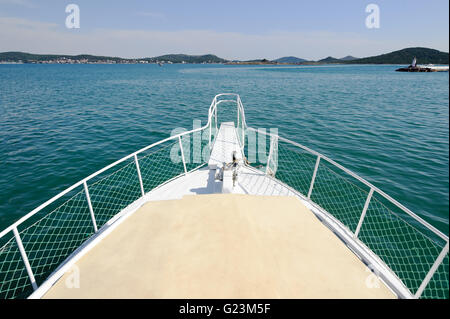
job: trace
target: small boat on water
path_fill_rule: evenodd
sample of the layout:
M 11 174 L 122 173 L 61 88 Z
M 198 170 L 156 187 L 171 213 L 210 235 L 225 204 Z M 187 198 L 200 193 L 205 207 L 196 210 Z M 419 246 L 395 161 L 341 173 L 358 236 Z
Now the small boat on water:
M 449 66 L 436 66 L 432 64 L 422 65 L 417 65 L 416 62 L 416 58 L 415 56 L 411 64 L 407 67 L 397 69 L 396 71 L 401 72 L 444 72 L 449 71 Z
M 241 98 L 237 94 L 226 93 L 215 96 L 209 108 L 207 125 L 174 135 L 145 147 L 107 166 L 74 184 L 18 220 L 0 233 L 0 298 L 313 298 L 449 298 L 449 237 L 375 186 L 326 156 L 298 143 L 274 133 L 248 126 Z

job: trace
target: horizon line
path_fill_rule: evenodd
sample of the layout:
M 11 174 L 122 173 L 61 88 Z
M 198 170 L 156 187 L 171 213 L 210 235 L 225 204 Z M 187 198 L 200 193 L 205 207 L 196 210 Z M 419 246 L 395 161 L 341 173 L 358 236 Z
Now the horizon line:
M 110 55 L 100 55 L 88 53 L 74 54 L 47 53 L 33 53 L 22 51 L 4 51 L 0 52 L 0 54 L 9 53 L 19 53 L 35 55 L 45 55 L 68 56 L 73 56 L 71 57 L 86 55 L 98 57 L 115 58 L 126 60 L 137 60 L 152 59 L 169 55 L 182 55 L 192 57 L 200 57 L 208 55 L 212 55 L 220 59 L 228 61 L 242 61 L 240 62 L 253 61 L 264 60 L 273 61 L 278 59 L 290 57 L 304 60 L 307 62 L 316 62 L 325 59 L 330 58 L 341 59 L 350 56 L 354 57 L 356 59 L 361 59 L 373 57 L 391 53 L 407 49 L 420 49 L 418 48 L 433 50 L 443 53 L 449 54 L 449 52 L 441 51 L 437 49 L 425 47 L 417 46 L 412 47 L 408 47 L 384 53 L 377 55 L 373 55 L 362 57 L 356 57 L 350 54 L 348 54 L 341 58 L 337 58 L 331 55 L 325 57 L 317 60 L 310 60 L 293 55 L 287 55 L 276 58 L 275 59 L 257 58 L 243 60 L 237 59 L 230 59 L 222 58 L 214 53 L 196 54 L 174 53 L 168 53 L 156 56 L 126 58 L 118 56 Z

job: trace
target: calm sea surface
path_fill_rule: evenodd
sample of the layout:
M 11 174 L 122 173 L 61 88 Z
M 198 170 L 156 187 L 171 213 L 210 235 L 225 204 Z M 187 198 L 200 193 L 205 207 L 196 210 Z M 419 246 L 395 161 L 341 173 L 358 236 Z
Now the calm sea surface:
M 138 149 L 166 137 L 177 127 L 192 128 L 192 119 L 199 119 L 206 124 L 208 108 L 214 95 L 221 92 L 234 92 L 240 94 L 245 108 L 248 125 L 253 127 L 278 128 L 280 135 L 301 143 L 328 156 L 366 179 L 447 234 L 449 223 L 449 73 L 395 73 L 396 66 L 340 66 L 254 67 L 211 65 L 61 65 L 0 65 L 0 230 L 74 183 L 110 163 Z

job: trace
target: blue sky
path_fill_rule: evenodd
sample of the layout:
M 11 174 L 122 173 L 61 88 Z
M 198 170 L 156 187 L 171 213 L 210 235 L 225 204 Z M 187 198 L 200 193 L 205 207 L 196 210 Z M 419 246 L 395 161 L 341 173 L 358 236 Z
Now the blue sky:
M 84 0 L 0 0 L 0 51 L 18 50 L 36 53 L 50 53 L 73 54 L 86 53 L 130 57 L 143 57 L 169 53 L 203 54 L 211 53 L 230 59 L 274 58 L 291 55 L 309 59 L 319 59 L 329 55 L 340 57 L 350 54 L 358 57 L 374 55 L 412 46 L 425 46 L 448 52 L 449 44 L 449 0 L 408 1 L 350 0 L 335 1 L 327 0 L 305 1 L 237 1 L 233 0 L 219 1 L 192 0 L 188 1 L 146 1 L 130 0 L 126 1 Z M 65 6 L 75 2 L 80 8 L 80 29 L 66 29 L 65 24 Z M 365 8 L 372 2 L 380 7 L 380 29 L 367 29 L 365 23 L 367 15 Z

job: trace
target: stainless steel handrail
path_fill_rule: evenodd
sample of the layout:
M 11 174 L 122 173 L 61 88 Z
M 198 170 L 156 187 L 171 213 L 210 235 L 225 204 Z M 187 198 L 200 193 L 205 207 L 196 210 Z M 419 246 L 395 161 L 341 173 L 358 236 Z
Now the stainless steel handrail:
M 1 238 L 8 233 L 28 219 L 61 197 L 90 180 L 96 176 L 121 163 L 131 158 L 136 156 L 141 153 L 163 143 L 171 140 L 175 140 L 189 134 L 205 130 L 210 126 L 211 122 L 212 113 L 217 107 L 217 97 L 221 96 L 230 95 L 237 95 L 235 94 L 227 93 L 223 93 L 215 96 L 211 105 L 209 109 L 208 118 L 207 124 L 202 127 L 174 135 L 149 145 L 122 158 L 106 166 L 67 188 L 58 194 L 37 207 L 27 214 L 12 224 L 1 232 L 0 233 L 0 238 Z
M 277 138 L 282 141 L 303 149 L 312 154 L 317 156 L 343 171 L 361 182 L 376 192 L 401 209 L 421 224 L 425 226 L 434 233 L 445 241 L 449 241 L 449 237 L 427 222 L 400 203 L 372 184 L 348 169 L 337 163 L 326 156 L 322 154 L 312 150 L 305 146 L 280 136 L 275 134 L 269 133 L 249 127 L 246 129 L 253 131 L 266 135 Z
M 237 127 L 239 127 L 239 121 L 242 121 L 242 131 L 249 130 L 264 134 L 302 149 L 317 157 L 317 159 L 307 198 L 309 201 L 314 185 L 314 181 L 321 158 L 369 187 L 370 191 L 366 200 L 356 231 L 353 233 L 356 241 L 360 229 L 364 221 L 366 211 L 374 191 L 402 210 L 419 223 L 424 226 L 442 239 L 446 241 L 446 244 L 427 274 L 415 295 L 416 298 L 420 297 L 423 291 L 448 252 L 448 247 L 449 237 L 440 231 L 394 199 L 361 177 L 325 156 L 303 145 L 277 135 L 248 127 L 245 118 L 245 111 L 241 100 L 238 94 L 232 93 L 222 93 L 215 96 L 212 101 L 208 111 L 208 121 L 205 126 L 175 135 L 169 137 L 147 146 L 120 159 L 108 165 L 67 188 L 58 194 L 37 207 L 27 214 L 15 222 L 0 233 L 0 238 L 4 237 L 7 233 L 13 232 L 19 247 L 22 258 L 34 290 L 38 288 L 24 248 L 23 247 L 17 227 L 34 215 L 49 205 L 76 188 L 83 185 L 86 193 L 86 197 L 95 231 L 97 233 L 97 226 L 94 213 L 90 199 L 87 181 L 129 159 L 134 158 L 141 191 L 141 199 L 145 194 L 137 155 L 165 142 L 178 139 L 178 141 L 181 151 L 184 170 L 184 175 L 188 173 L 186 166 L 181 138 L 186 135 L 205 130 L 209 128 L 209 141 L 211 146 L 212 133 L 211 126 L 213 116 L 217 127 L 217 108 L 221 103 L 230 102 L 236 103 L 237 107 Z M 244 148 L 245 142 L 245 136 L 243 131 L 242 136 L 241 147 Z M 219 99 L 222 97 L 233 97 L 236 99 Z
M 184 170 L 184 176 L 188 173 L 186 166 L 186 160 L 184 156 L 183 146 L 181 142 L 182 137 L 193 133 L 202 131 L 211 128 L 212 117 L 214 116 L 217 129 L 217 109 L 219 104 L 226 102 L 236 102 L 238 111 L 243 113 L 243 107 L 240 101 L 239 95 L 234 93 L 222 93 L 215 96 L 212 101 L 208 111 L 208 122 L 202 127 L 174 135 L 149 145 L 134 152 L 110 164 L 88 176 L 62 191 L 53 197 L 37 207 L 2 231 L 0 233 L 0 239 L 11 232 L 13 232 L 15 238 L 18 246 L 31 283 L 35 291 L 38 287 L 25 250 L 22 244 L 17 227 L 26 221 L 46 207 L 78 187 L 83 186 L 86 195 L 86 199 L 94 228 L 94 233 L 98 232 L 97 224 L 89 193 L 89 189 L 87 183 L 91 179 L 108 170 L 129 159 L 134 158 L 138 178 L 141 192 L 141 197 L 145 196 L 145 193 L 138 159 L 137 155 L 161 144 L 169 141 L 178 139 Z M 235 98 L 230 100 L 221 100 L 220 97 L 230 97 Z M 210 130 L 210 145 L 211 143 L 211 129 Z
M 218 97 L 225 96 L 232 96 L 239 97 L 235 94 L 220 94 L 215 96 L 210 106 L 208 114 L 208 121 L 206 125 L 202 127 L 178 134 L 169 137 L 147 146 L 120 159 L 108 165 L 67 188 L 58 194 L 37 207 L 2 231 L 0 233 L 0 238 L 2 238 L 11 232 L 13 232 L 16 241 L 21 254 L 22 260 L 27 271 L 28 276 L 34 290 L 36 290 L 38 287 L 25 250 L 22 244 L 17 227 L 49 205 L 68 193 L 82 185 L 86 194 L 86 198 L 94 229 L 94 233 L 98 232 L 97 224 L 95 217 L 95 213 L 92 207 L 87 182 L 102 173 L 131 158 L 134 158 L 142 196 L 146 195 L 145 194 L 137 155 L 156 146 L 168 141 L 178 139 L 179 145 L 181 152 L 184 171 L 184 175 L 187 174 L 186 164 L 181 139 L 183 136 L 204 130 L 211 126 L 212 117 L 217 108 L 218 102 Z
M 422 294 L 427 285 L 438 268 L 442 263 L 449 250 L 449 237 L 427 222 L 400 203 L 375 186 L 353 172 L 318 152 L 314 151 L 303 145 L 282 137 L 279 135 L 248 127 L 246 129 L 275 138 L 302 149 L 313 155 L 317 156 L 316 162 L 307 197 L 308 200 L 315 204 L 310 197 L 313 190 L 314 182 L 321 158 L 369 187 L 370 190 L 366 199 L 365 204 L 360 217 L 357 228 L 354 233 L 350 230 L 356 241 L 364 219 L 367 209 L 374 192 L 377 193 L 402 210 L 423 226 L 445 241 L 446 243 L 444 247 L 440 253 L 416 292 L 411 292 L 412 297 L 419 298 Z M 389 270 L 391 268 L 386 265 Z M 399 277 L 395 274 L 397 278 Z

